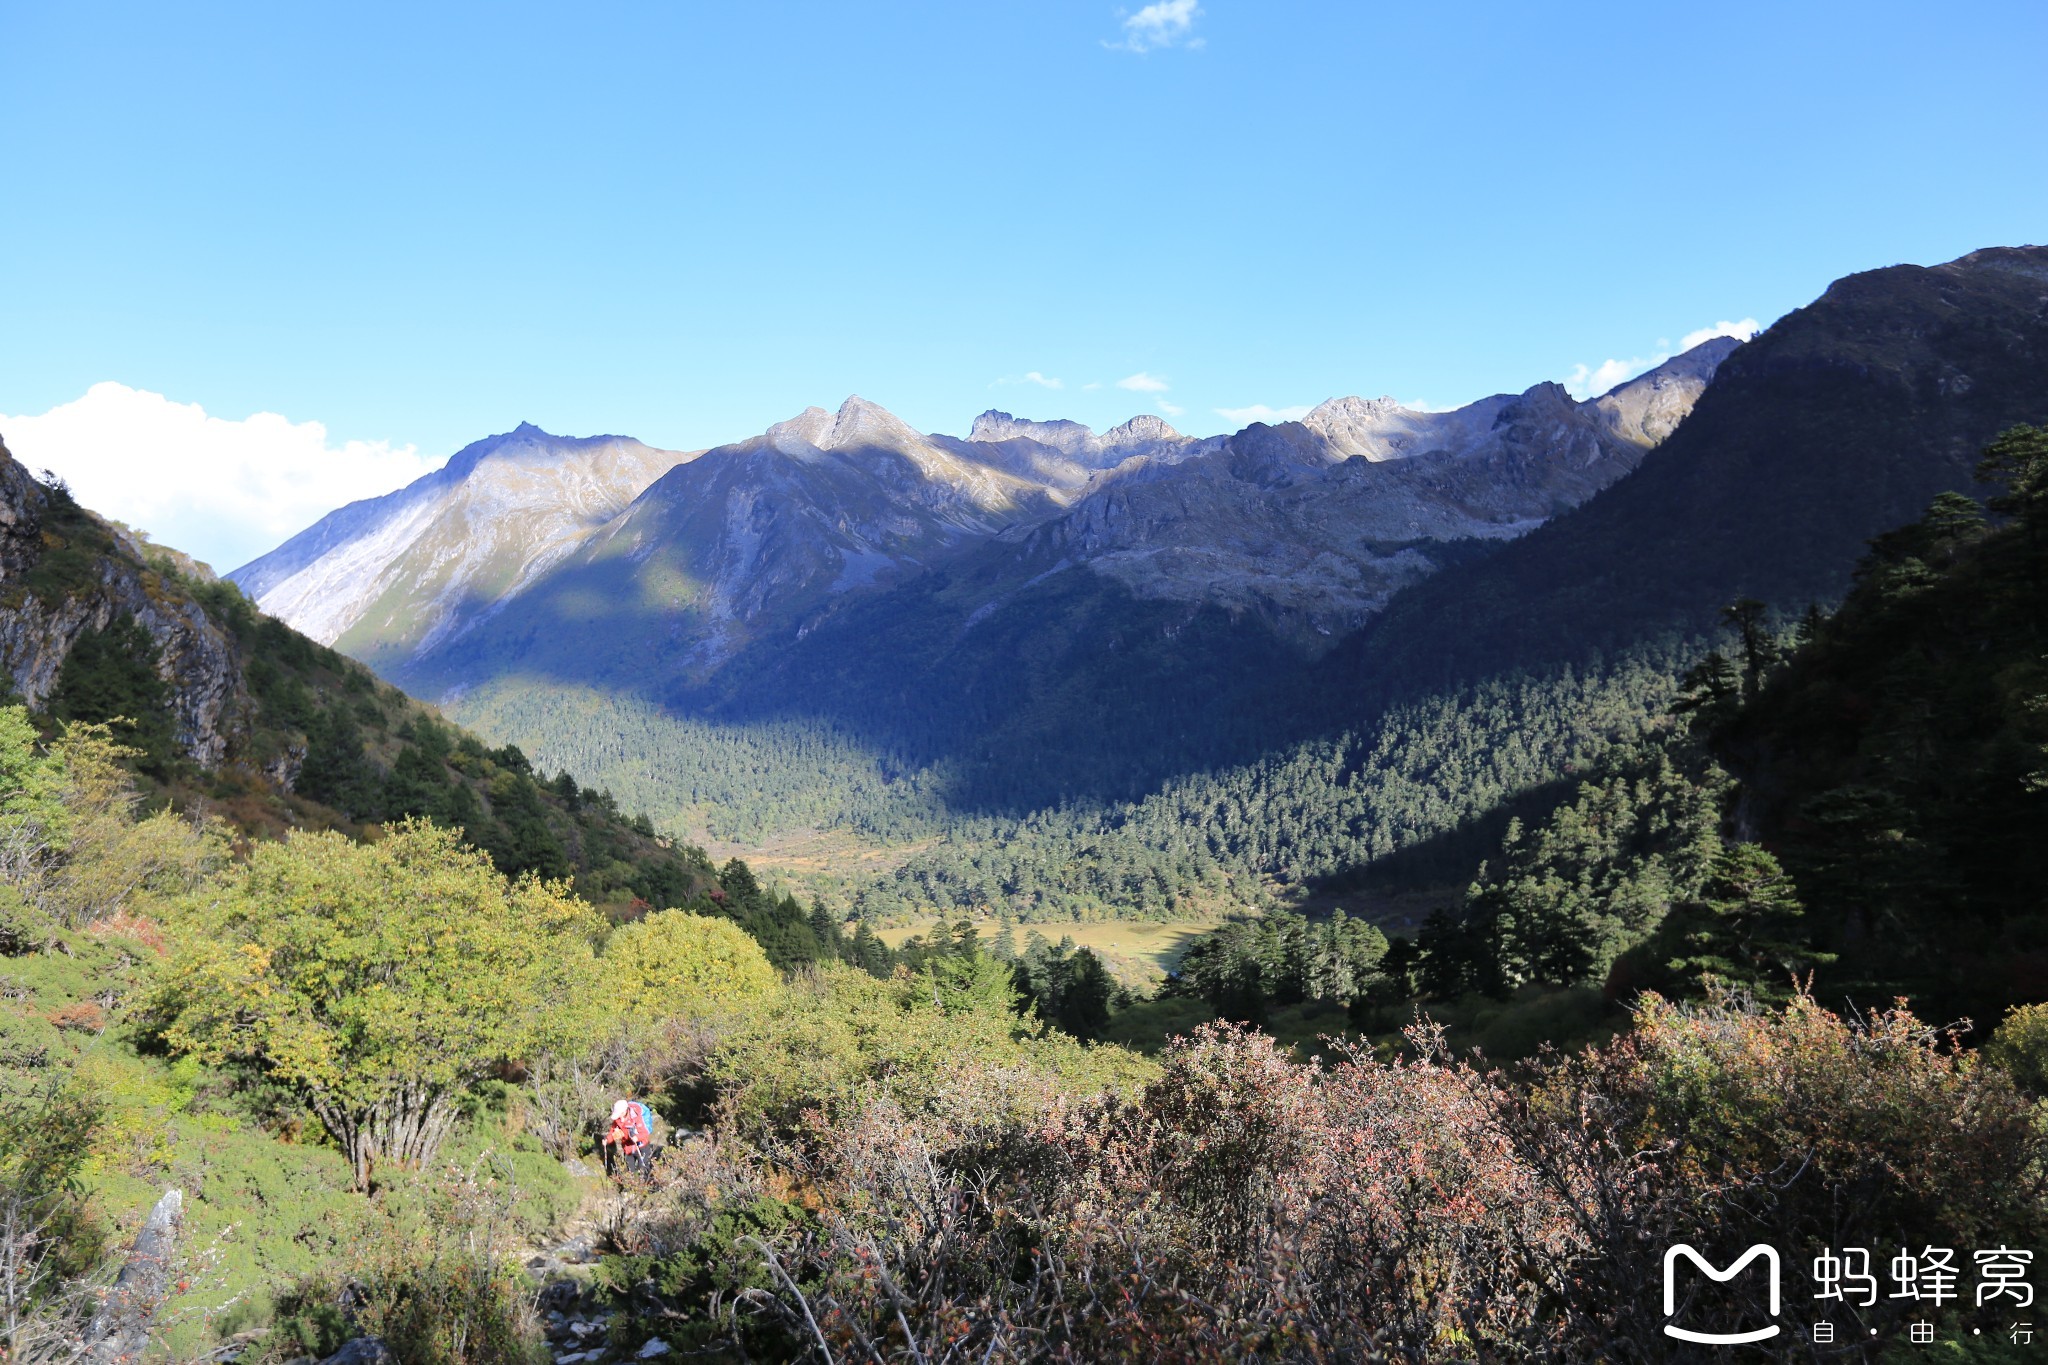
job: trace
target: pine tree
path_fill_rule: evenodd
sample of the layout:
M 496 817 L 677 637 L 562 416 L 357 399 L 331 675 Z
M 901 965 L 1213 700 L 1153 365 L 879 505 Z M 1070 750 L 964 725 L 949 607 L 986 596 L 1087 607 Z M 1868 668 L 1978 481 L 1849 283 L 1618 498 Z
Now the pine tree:
M 106 723 L 120 721 L 120 739 L 140 750 L 138 766 L 155 776 L 166 777 L 175 749 L 174 721 L 170 709 L 170 691 L 158 674 L 160 652 L 148 632 L 130 615 L 115 616 L 104 628 L 82 632 L 64 659 L 48 707 L 56 719 Z

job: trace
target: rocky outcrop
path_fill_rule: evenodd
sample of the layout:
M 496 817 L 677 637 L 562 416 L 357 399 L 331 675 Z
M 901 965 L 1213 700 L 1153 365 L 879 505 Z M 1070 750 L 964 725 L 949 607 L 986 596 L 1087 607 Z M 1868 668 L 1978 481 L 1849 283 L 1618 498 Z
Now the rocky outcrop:
M 1084 424 L 1066 419 L 1042 421 L 1016 417 L 1005 411 L 991 409 L 977 416 L 972 424 L 967 438 L 968 442 L 994 444 L 1022 439 L 1049 448 L 1072 459 L 1082 460 L 1100 451 L 1102 443 L 1093 430 Z
M 60 496 L 38 483 L 0 445 L 0 674 L 18 697 L 32 708 L 42 706 L 55 687 L 64 662 L 81 636 L 128 614 L 146 631 L 158 650 L 158 674 L 171 689 L 176 741 L 183 752 L 204 767 L 218 768 L 247 729 L 248 701 L 232 643 L 187 593 L 140 560 L 134 542 L 83 510 L 61 505 Z M 52 556 L 70 552 L 63 573 L 46 571 Z M 97 546 L 89 558 L 78 551 Z
M 1730 336 L 1708 340 L 1646 374 L 1624 384 L 1593 401 L 1593 407 L 1600 412 L 1616 435 L 1645 449 L 1665 441 L 1691 411 L 1722 362 L 1744 343 Z
M 1021 442 L 1043 453 L 1057 455 L 1081 470 L 1104 470 L 1134 456 L 1173 457 L 1220 444 L 1217 438 L 1196 439 L 1183 435 L 1157 416 L 1143 413 L 1099 435 L 1086 425 L 1069 420 L 1037 421 L 990 409 L 977 417 L 971 427 L 966 443 L 1007 451 Z M 1015 458 L 1010 454 L 998 453 L 995 459 Z
M 171 1188 L 160 1198 L 142 1227 L 116 1279 L 86 1329 L 76 1358 L 90 1365 L 131 1365 L 144 1359 L 164 1304 L 171 1296 L 170 1272 L 183 1222 L 182 1191 Z
M 1006 533 L 1043 563 L 1079 563 L 1144 597 L 1255 612 L 1311 654 L 1367 622 L 1399 591 L 1435 573 L 1459 541 L 1498 541 L 1518 537 L 1625 476 L 1685 413 L 1735 343 L 1724 339 L 1708 343 L 1592 402 L 1579 403 L 1555 382 L 1489 398 L 1450 412 L 1417 412 L 1389 399 L 1337 398 L 1320 405 L 1296 423 L 1254 424 L 1220 444 L 1171 460 L 1138 457 L 1104 471 L 1058 519 Z M 1160 422 L 1143 437 L 1172 431 Z

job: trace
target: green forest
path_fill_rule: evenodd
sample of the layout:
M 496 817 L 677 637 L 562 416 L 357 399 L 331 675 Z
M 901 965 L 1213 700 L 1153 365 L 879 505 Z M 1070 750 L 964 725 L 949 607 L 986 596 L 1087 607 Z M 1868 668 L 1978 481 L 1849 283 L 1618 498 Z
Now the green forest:
M 601 780 L 670 833 L 753 843 L 789 829 L 836 828 L 879 842 L 915 842 L 918 850 L 887 873 L 841 877 L 830 886 L 835 896 L 864 917 L 989 912 L 1025 922 L 1078 918 L 1179 918 L 1199 907 L 1249 908 L 1268 904 L 1271 885 L 1327 878 L 1411 849 L 1407 876 L 1457 877 L 1498 832 L 1501 808 L 1596 765 L 1610 746 L 1634 740 L 1668 705 L 1690 650 L 1677 640 L 1591 668 L 1563 667 L 1541 676 L 1511 676 L 1394 706 L 1368 729 L 1302 743 L 1256 763 L 1179 777 L 1136 802 L 1068 804 L 1019 816 L 977 815 L 950 806 L 945 768 L 916 769 L 867 754 L 850 736 L 793 722 L 745 730 L 675 717 L 636 702 L 506 682 L 480 690 L 456 708 L 465 723 L 529 743 L 540 762 Z

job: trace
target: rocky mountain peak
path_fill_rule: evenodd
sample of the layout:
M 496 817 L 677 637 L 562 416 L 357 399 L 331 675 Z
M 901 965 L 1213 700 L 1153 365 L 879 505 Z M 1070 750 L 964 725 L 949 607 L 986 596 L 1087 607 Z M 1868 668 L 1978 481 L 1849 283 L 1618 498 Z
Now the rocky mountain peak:
M 831 431 L 821 449 L 845 449 L 863 446 L 885 446 L 899 448 L 924 441 L 924 436 L 888 410 L 856 395 L 850 395 L 842 404 L 834 418 Z
M 1616 386 L 1609 394 L 1613 395 L 1636 386 L 1660 387 L 1676 381 L 1692 379 L 1702 382 L 1710 378 L 1719 364 L 1743 344 L 1739 338 L 1723 336 L 1709 339 L 1643 374 Z
M 1151 414 L 1140 414 L 1104 433 L 1102 443 L 1105 448 L 1112 448 L 1168 442 L 1177 442 L 1185 439 L 1182 434 L 1159 417 Z
M 468 478 L 486 461 L 505 458 L 516 459 L 561 453 L 565 447 L 580 443 L 571 438 L 559 437 L 523 419 L 516 427 L 509 431 L 485 437 L 461 449 L 443 466 L 440 482 L 446 482 Z M 597 441 L 613 439 L 608 437 L 593 437 L 586 440 Z
M 767 442 L 777 450 L 787 454 L 801 453 L 803 448 L 823 449 L 829 439 L 835 416 L 818 406 L 809 406 L 795 417 L 769 425 L 765 434 Z
M 1398 401 L 1389 396 L 1368 400 L 1354 395 L 1329 399 L 1315 407 L 1301 420 L 1314 431 L 1342 423 L 1377 422 L 1390 415 L 1407 411 Z
M 1300 424 L 1323 439 L 1332 455 L 1339 458 L 1361 457 L 1374 461 L 1402 458 L 1441 443 L 1431 435 L 1441 425 L 1440 415 L 1411 411 L 1389 396 L 1368 400 L 1354 395 L 1325 400 L 1302 418 Z
M 809 450 L 833 451 L 875 446 L 900 449 L 925 442 L 924 436 L 888 410 L 857 395 L 850 395 L 834 414 L 813 405 L 795 417 L 770 426 L 765 434 L 768 444 L 785 454 L 800 455 Z
M 1602 414 L 1616 434 L 1645 449 L 1659 443 L 1671 434 L 1690 411 L 1722 362 L 1744 343 L 1730 336 L 1709 340 L 1620 385 L 1593 401 L 1590 406 Z
M 1027 439 L 1074 457 L 1090 452 L 1101 445 L 1092 429 L 1081 423 L 1066 419 L 1042 421 L 1016 417 L 1005 411 L 990 409 L 975 418 L 967 438 L 971 442 L 994 443 L 1015 439 Z

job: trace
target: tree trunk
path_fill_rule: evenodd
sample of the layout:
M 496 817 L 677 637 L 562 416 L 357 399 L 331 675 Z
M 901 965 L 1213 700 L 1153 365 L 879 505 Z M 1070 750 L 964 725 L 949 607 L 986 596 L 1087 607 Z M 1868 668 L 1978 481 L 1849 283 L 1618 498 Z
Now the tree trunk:
M 378 1104 L 347 1109 L 316 1096 L 309 1099 L 312 1109 L 349 1158 L 357 1191 L 369 1190 L 378 1161 L 387 1159 L 402 1168 L 419 1168 L 432 1161 L 459 1116 L 455 1091 L 408 1080 Z

